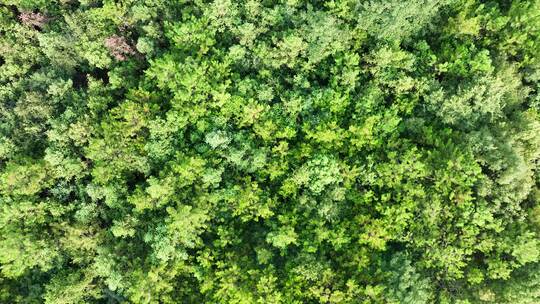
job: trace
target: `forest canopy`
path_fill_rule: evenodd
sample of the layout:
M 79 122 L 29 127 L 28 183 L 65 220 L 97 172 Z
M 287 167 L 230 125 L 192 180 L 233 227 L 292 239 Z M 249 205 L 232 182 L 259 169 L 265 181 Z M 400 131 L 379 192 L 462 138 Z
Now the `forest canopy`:
M 370 303 L 409 304 L 540 303 L 540 0 L 0 0 L 0 303 L 93 304 L 134 303 L 265 303 Z

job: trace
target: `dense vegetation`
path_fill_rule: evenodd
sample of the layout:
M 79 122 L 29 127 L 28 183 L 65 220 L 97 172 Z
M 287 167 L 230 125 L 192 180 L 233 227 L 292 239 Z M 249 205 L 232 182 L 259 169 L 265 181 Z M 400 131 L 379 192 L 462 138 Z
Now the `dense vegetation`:
M 0 0 L 0 303 L 462 303 L 540 303 L 540 0 L 214 0 Z

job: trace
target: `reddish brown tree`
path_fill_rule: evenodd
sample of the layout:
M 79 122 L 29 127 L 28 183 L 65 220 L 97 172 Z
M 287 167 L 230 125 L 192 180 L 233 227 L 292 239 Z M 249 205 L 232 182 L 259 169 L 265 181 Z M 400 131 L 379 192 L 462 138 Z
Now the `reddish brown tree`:
M 120 61 L 123 61 L 127 59 L 129 55 L 135 55 L 136 53 L 134 49 L 128 42 L 125 37 L 115 35 L 110 37 L 105 40 L 105 45 L 116 59 Z
M 43 14 L 38 12 L 38 13 L 23 11 L 19 16 L 20 21 L 24 24 L 28 26 L 34 26 L 39 28 L 43 28 L 47 23 L 49 20 L 49 18 Z

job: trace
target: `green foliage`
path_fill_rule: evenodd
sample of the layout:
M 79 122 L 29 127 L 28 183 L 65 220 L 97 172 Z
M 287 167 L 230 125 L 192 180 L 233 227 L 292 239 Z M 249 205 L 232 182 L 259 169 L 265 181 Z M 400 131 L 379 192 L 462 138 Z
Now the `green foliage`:
M 0 303 L 515 303 L 531 304 L 540 302 L 540 24 L 538 0 L 491 1 L 464 0 L 196 1 L 134 0 L 36 1 L 3 1 L 0 5 Z

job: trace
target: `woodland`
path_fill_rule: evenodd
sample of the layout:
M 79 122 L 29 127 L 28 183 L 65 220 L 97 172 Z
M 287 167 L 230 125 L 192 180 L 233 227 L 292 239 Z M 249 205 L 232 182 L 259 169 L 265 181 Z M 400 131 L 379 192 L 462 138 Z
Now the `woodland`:
M 139 303 L 144 304 L 200 303 L 232 304 L 402 304 L 540 304 L 540 0 L 0 0 L 0 303 L 91 304 Z

